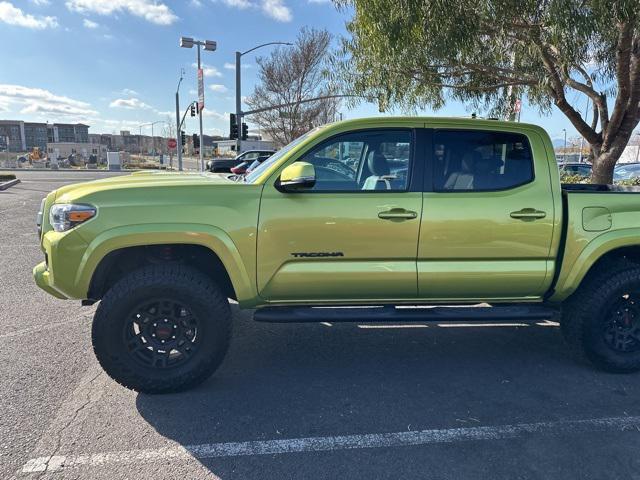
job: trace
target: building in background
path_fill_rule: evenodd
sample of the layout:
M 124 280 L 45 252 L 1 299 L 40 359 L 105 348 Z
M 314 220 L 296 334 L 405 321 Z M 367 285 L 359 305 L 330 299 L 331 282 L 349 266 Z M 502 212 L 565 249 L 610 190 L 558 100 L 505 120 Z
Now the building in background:
M 0 120 L 0 137 L 3 137 L 3 144 L 7 144 L 8 151 L 13 152 L 21 152 L 26 151 L 26 148 L 24 139 L 25 135 L 24 128 L 24 122 L 9 120 Z
M 241 151 L 240 153 L 251 150 L 275 150 L 275 142 L 268 140 L 247 139 L 241 142 Z M 216 142 L 217 144 L 217 154 L 221 156 L 229 156 L 232 154 L 236 154 L 236 147 L 237 145 L 236 140 L 221 140 Z
M 82 124 L 69 124 L 55 123 L 47 126 L 48 143 L 89 143 L 89 134 L 88 132 L 89 126 Z
M 46 149 L 47 145 L 47 125 L 43 123 L 24 122 L 25 150 L 29 151 L 35 148 L 39 148 L 43 153 Z

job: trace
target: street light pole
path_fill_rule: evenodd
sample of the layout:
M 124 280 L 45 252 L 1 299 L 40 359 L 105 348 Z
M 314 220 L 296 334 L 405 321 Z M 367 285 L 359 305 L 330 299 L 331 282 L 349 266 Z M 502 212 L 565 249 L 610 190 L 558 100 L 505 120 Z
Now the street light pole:
M 200 157 L 200 171 L 204 172 L 203 141 L 203 134 L 202 111 L 204 107 L 204 87 L 203 80 L 201 77 L 201 56 L 200 47 L 203 46 L 205 50 L 211 51 L 215 51 L 217 47 L 216 42 L 208 40 L 202 41 L 195 40 L 189 37 L 180 37 L 180 47 L 185 48 L 192 48 L 195 44 L 197 47 L 197 58 L 198 80 L 199 106 L 198 110 L 199 114 L 200 147 L 199 149 Z
M 178 170 L 183 171 L 182 152 L 182 143 L 180 127 L 181 127 L 180 117 L 179 96 L 179 91 L 180 85 L 183 79 L 184 74 L 184 70 L 181 70 L 181 75 L 177 87 L 175 96 L 176 102 L 176 136 L 177 148 L 178 166 Z
M 563 159 L 564 163 L 566 163 L 567 147 L 567 136 L 566 129 L 563 129 L 564 135 L 564 154 Z
M 204 172 L 203 141 L 203 130 L 202 109 L 198 107 L 199 125 L 200 144 L 199 148 L 200 168 L 200 172 Z M 197 45 L 197 63 L 198 73 L 201 69 L 201 55 L 200 48 L 201 46 L 199 42 Z
M 236 90 L 235 94 L 236 108 L 236 120 L 238 136 L 236 150 L 236 155 L 241 154 L 242 130 L 242 117 L 243 113 L 241 107 L 241 57 L 253 51 L 266 46 L 273 45 L 283 45 L 292 46 L 293 44 L 289 42 L 276 42 L 270 42 L 259 45 L 244 52 L 235 51 L 235 64 Z

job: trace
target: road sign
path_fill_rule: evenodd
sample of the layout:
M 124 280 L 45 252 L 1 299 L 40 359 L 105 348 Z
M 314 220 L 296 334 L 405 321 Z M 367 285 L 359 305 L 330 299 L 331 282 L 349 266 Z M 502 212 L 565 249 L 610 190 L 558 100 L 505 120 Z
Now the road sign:
M 173 149 L 177 147 L 177 142 L 175 138 L 170 138 L 167 140 L 167 144 L 168 148 Z
M 203 70 L 201 67 L 198 71 L 198 107 L 201 112 L 204 108 L 205 103 L 204 98 L 204 81 L 203 76 L 204 78 Z

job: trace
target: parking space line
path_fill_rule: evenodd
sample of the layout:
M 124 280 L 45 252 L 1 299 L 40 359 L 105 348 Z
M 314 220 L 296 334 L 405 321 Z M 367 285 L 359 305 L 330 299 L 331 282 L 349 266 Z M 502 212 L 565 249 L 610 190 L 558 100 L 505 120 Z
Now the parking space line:
M 459 442 L 511 439 L 532 435 L 560 435 L 629 430 L 640 432 L 640 416 L 560 421 L 446 429 L 432 429 L 416 431 L 353 435 L 298 438 L 271 440 L 204 444 L 185 446 L 173 446 L 154 449 L 143 449 L 67 456 L 57 455 L 34 458 L 25 463 L 22 469 L 23 473 L 59 471 L 79 467 L 97 467 L 118 464 L 152 462 L 160 460 L 182 460 L 262 455 L 275 455 L 293 453 L 378 448 L 400 447 Z

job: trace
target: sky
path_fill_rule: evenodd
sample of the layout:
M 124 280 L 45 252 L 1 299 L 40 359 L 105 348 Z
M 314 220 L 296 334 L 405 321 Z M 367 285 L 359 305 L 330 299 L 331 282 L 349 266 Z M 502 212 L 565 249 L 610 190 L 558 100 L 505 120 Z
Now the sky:
M 90 133 L 117 133 L 121 130 L 151 134 L 151 127 L 140 125 L 163 120 L 175 123 L 175 92 L 181 70 L 186 71 L 180 91 L 182 108 L 196 98 L 196 50 L 179 48 L 179 36 L 217 41 L 216 52 L 202 51 L 205 79 L 204 134 L 228 135 L 228 113 L 235 110 L 234 93 L 235 83 L 234 52 L 247 50 L 262 43 L 276 41 L 291 42 L 303 26 L 328 29 L 337 38 L 346 35 L 344 26 L 349 13 L 339 12 L 329 0 L 0 0 L 0 96 L 0 119 L 51 122 L 81 122 L 90 125 Z M 554 139 L 561 138 L 565 127 L 569 137 L 576 135 L 575 130 L 558 110 L 543 118 L 525 102 L 520 120 L 543 125 Z M 250 96 L 256 81 L 256 55 L 269 55 L 269 46 L 243 57 L 242 95 Z M 473 111 L 456 101 L 437 111 L 426 109 L 420 114 L 444 116 L 467 116 Z M 353 108 L 342 107 L 343 119 L 379 115 L 377 105 L 362 104 Z M 187 118 L 186 133 L 196 132 L 198 127 L 196 119 Z M 164 124 L 157 124 L 154 133 L 163 133 Z M 250 131 L 255 131 L 249 120 Z

